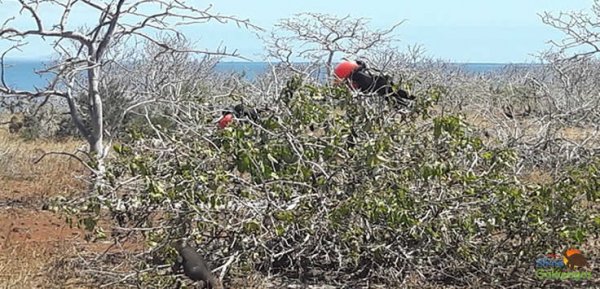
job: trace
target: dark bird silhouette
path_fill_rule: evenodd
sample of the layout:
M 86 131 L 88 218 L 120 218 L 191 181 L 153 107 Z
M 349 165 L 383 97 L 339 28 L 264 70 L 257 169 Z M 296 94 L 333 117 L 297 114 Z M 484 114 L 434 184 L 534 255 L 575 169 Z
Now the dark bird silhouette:
M 223 288 L 221 283 L 213 275 L 210 269 L 203 258 L 191 247 L 183 240 L 178 240 L 173 243 L 173 246 L 179 254 L 175 263 L 172 268 L 174 272 L 178 272 L 183 266 L 183 271 L 186 276 L 192 280 L 197 281 L 201 281 L 203 285 L 201 288 L 208 288 L 210 289 Z
M 259 117 L 259 111 L 255 108 L 249 108 L 242 104 L 239 104 L 231 108 L 223 110 L 222 115 L 218 122 L 220 127 L 223 128 L 230 124 L 234 117 L 239 119 L 240 118 L 247 118 L 253 122 L 259 122 L 260 118 Z
M 236 116 L 236 117 L 240 118 L 242 117 L 246 117 L 255 122 L 259 120 L 258 110 L 255 108 L 249 108 L 245 106 L 242 104 L 238 104 L 233 109 Z
M 24 125 L 23 121 L 21 120 L 16 116 L 12 116 L 12 117 L 9 123 L 9 132 L 12 133 L 18 133 Z
M 503 112 L 507 118 L 512 119 L 519 117 L 524 117 L 529 116 L 529 115 L 531 112 L 531 107 L 528 105 L 527 104 L 523 112 L 519 113 L 515 113 L 515 110 L 514 110 L 512 105 L 507 105 L 503 106 Z
M 393 81 L 390 76 L 380 72 L 378 73 L 371 73 L 372 69 L 367 68 L 367 66 L 365 62 L 358 60 L 354 62 L 358 65 L 347 78 L 350 82 L 352 87 L 366 93 L 375 93 L 380 96 L 384 96 L 385 100 L 398 106 L 400 105 L 404 106 L 407 105 L 407 101 L 416 99 L 415 95 L 411 95 L 406 91 L 400 88 L 394 90 Z

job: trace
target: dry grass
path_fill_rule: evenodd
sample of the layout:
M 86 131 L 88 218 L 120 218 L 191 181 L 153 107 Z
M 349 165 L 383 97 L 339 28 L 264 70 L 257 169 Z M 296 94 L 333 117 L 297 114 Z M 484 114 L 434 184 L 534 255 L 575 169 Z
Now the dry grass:
M 82 180 L 86 173 L 85 169 L 77 160 L 61 155 L 49 155 L 35 163 L 45 152 L 74 152 L 79 148 L 85 148 L 85 143 L 76 140 L 56 141 L 42 140 L 26 141 L 10 133 L 4 128 L 0 128 L 0 288 L 94 288 L 93 284 L 80 279 L 75 275 L 76 269 L 68 260 L 83 255 L 87 252 L 105 252 L 112 244 L 104 243 L 89 243 L 85 241 L 85 231 L 71 227 L 55 213 L 40 210 L 42 203 L 48 198 L 60 195 L 68 197 L 86 190 L 86 183 Z M 139 249 L 139 244 L 126 244 L 125 250 Z M 109 224 L 102 220 L 104 225 L 110 230 Z M 109 251 L 120 250 L 114 248 Z
M 73 244 L 83 239 L 83 232 L 77 229 L 71 228 L 57 216 L 49 212 L 39 210 L 42 202 L 49 197 L 59 195 L 67 195 L 85 189 L 85 184 L 77 178 L 86 172 L 78 162 L 63 156 L 48 156 L 35 165 L 34 163 L 44 152 L 55 151 L 73 152 L 77 148 L 81 146 L 81 142 L 71 140 L 63 142 L 41 141 L 26 141 L 8 133 L 3 127 L 0 131 L 0 288 L 81 288 L 69 285 L 69 281 L 55 277 L 65 275 L 56 270 L 64 270 L 68 274 L 69 268 L 53 268 L 55 263 L 65 256 L 76 254 Z
M 527 173 L 520 177 L 521 181 L 532 184 L 544 185 L 553 183 L 555 181 L 554 180 L 550 173 L 540 170 L 533 170 L 528 173 Z
M 12 199 L 22 201 L 40 199 L 83 189 L 85 184 L 77 179 L 85 173 L 81 164 L 75 160 L 61 155 L 49 155 L 36 164 L 34 162 L 42 156 L 44 152 L 58 151 L 73 152 L 84 144 L 72 140 L 63 142 L 41 141 L 25 141 L 0 129 L 0 200 Z
M 507 119 L 501 112 L 497 112 L 493 115 L 488 115 L 477 113 L 467 113 L 466 118 L 467 122 L 481 129 L 487 130 L 489 132 L 494 132 L 495 130 L 508 128 L 520 130 L 520 134 L 524 137 L 532 137 L 537 135 L 546 123 L 542 122 L 538 119 L 531 117 L 521 117 L 514 119 Z M 566 126 L 559 129 L 559 130 L 556 136 L 574 142 L 579 143 L 589 138 L 589 144 L 600 144 L 600 132 L 596 129 L 592 127 L 578 127 L 574 126 L 570 127 Z
M 489 144 L 493 142 L 499 142 L 500 138 L 497 132 L 502 131 L 517 132 L 521 138 L 528 140 L 539 138 L 541 130 L 543 131 L 545 124 L 534 118 L 528 117 L 523 117 L 512 120 L 506 119 L 501 112 L 497 112 L 494 116 L 472 113 L 466 113 L 466 121 L 470 124 L 488 133 L 489 138 L 484 138 L 484 143 Z M 570 127 L 566 126 L 557 130 L 555 137 L 560 138 L 575 145 L 579 145 L 590 148 L 600 146 L 600 132 L 598 128 L 588 127 Z M 538 169 L 534 169 L 530 171 L 525 170 L 517 177 L 525 183 L 543 185 L 550 184 L 554 182 L 551 172 Z M 496 122 L 493 120 L 501 120 L 504 122 Z
M 560 129 L 559 136 L 572 141 L 576 142 L 580 142 L 584 141 L 588 139 L 592 140 L 594 144 L 599 144 L 598 140 L 600 139 L 600 134 L 596 129 L 592 128 L 570 127 Z

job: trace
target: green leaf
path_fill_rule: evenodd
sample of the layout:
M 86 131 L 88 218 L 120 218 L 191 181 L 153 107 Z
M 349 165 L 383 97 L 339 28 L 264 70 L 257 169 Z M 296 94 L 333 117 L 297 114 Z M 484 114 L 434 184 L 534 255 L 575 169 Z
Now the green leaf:
M 123 150 L 121 149 L 123 148 L 122 145 L 118 144 L 115 144 L 113 147 L 114 151 L 119 154 L 122 154 Z
M 294 216 L 292 212 L 290 211 L 281 211 L 274 213 L 275 220 L 276 219 L 280 221 L 291 222 L 294 220 Z
M 246 172 L 250 170 L 251 163 L 251 159 L 249 155 L 247 153 L 243 153 L 239 160 L 238 165 L 238 170 L 241 172 Z
M 260 224 L 256 221 L 249 221 L 245 223 L 244 223 L 243 227 L 245 232 L 248 233 L 257 233 L 260 229 Z
M 276 231 L 276 235 L 280 237 L 284 235 L 286 231 L 286 229 L 281 225 L 277 225 L 275 229 Z
M 490 160 L 492 159 L 494 155 L 493 153 L 488 151 L 489 152 L 484 152 L 481 157 L 485 160 Z
M 94 230 L 97 223 L 97 221 L 96 219 L 91 217 L 86 217 L 88 218 L 84 218 L 81 222 L 84 226 L 86 230 L 91 231 L 93 231 Z

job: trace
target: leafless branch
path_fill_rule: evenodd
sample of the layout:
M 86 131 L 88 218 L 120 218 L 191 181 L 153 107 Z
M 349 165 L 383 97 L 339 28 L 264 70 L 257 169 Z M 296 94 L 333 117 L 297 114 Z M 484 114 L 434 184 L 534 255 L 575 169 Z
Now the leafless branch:
M 76 160 L 86 167 L 86 168 L 92 172 L 96 172 L 96 170 L 89 166 L 85 161 L 75 154 L 70 153 L 66 152 L 44 152 L 40 157 L 33 161 L 34 164 L 36 164 L 43 160 L 46 156 L 55 155 L 62 155 L 67 156 Z
M 8 18 L 0 28 L 0 38 L 9 41 L 21 41 L 26 38 L 37 37 L 52 42 L 55 52 L 59 55 L 54 64 L 38 73 L 49 77 L 49 83 L 44 87 L 28 91 L 9 88 L 4 78 L 4 55 L 19 48 L 22 44 L 16 44 L 2 55 L 2 69 L 0 93 L 8 97 L 43 98 L 36 111 L 51 101 L 52 97 L 57 96 L 65 100 L 72 119 L 77 129 L 85 138 L 89 145 L 90 153 L 95 154 L 100 178 L 104 169 L 103 160 L 107 151 L 104 137 L 105 131 L 105 94 L 114 92 L 101 90 L 102 81 L 106 78 L 104 67 L 116 61 L 110 51 L 120 46 L 125 47 L 132 41 L 144 41 L 146 45 L 159 47 L 152 56 L 156 61 L 164 54 L 201 54 L 213 56 L 233 56 L 243 58 L 235 51 L 231 52 L 226 49 L 208 50 L 196 49 L 192 46 L 182 47 L 164 41 L 166 35 L 181 41 L 186 38 L 178 29 L 184 25 L 201 24 L 211 21 L 222 23 L 231 23 L 253 30 L 262 29 L 246 20 L 231 16 L 224 16 L 210 11 L 211 7 L 200 9 L 177 0 L 170 1 L 162 0 L 152 1 L 144 0 L 132 1 L 118 0 L 106 2 L 83 0 L 60 0 L 35 1 L 19 0 L 21 11 L 26 12 L 34 28 L 26 29 L 11 27 L 12 21 L 17 16 Z M 87 8 L 96 12 L 97 24 L 91 27 L 69 28 L 70 13 L 81 8 Z M 43 11 L 51 8 L 58 8 L 61 12 L 56 24 L 46 27 Z M 128 60 L 120 59 L 129 65 Z
M 594 0 L 591 13 L 574 11 L 572 12 L 561 12 L 557 15 L 547 12 L 545 12 L 539 15 L 544 23 L 564 33 L 565 37 L 559 41 L 551 41 L 549 42 L 558 48 L 560 53 L 572 52 L 572 58 L 589 57 L 600 52 L 600 36 L 599 32 L 600 26 L 600 1 Z
M 369 21 L 364 18 L 354 18 L 347 16 L 339 18 L 334 16 L 318 13 L 300 13 L 291 18 L 284 19 L 276 24 L 277 31 L 264 38 L 267 45 L 268 57 L 287 63 L 289 67 L 294 67 L 290 63 L 296 61 L 306 61 L 317 66 L 325 66 L 327 75 L 329 75 L 332 64 L 337 54 L 344 54 L 350 57 L 356 57 L 359 53 L 395 42 L 393 33 L 403 22 L 396 23 L 387 29 L 379 30 L 372 30 L 368 28 Z

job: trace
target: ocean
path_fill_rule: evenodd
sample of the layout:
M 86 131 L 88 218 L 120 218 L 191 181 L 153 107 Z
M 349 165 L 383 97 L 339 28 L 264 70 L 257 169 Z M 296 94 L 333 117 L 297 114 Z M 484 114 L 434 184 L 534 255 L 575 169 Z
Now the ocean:
M 43 63 L 39 61 L 29 60 L 8 60 L 5 64 L 4 79 L 7 85 L 15 89 L 25 90 L 29 90 L 37 88 L 42 88 L 47 82 L 47 77 L 42 77 L 34 72 L 44 68 Z M 267 62 L 222 62 L 216 65 L 215 71 L 226 73 L 244 73 L 245 78 L 254 79 L 259 74 L 265 71 L 268 66 Z M 508 64 L 486 63 L 466 63 L 462 64 L 456 64 L 461 66 L 467 71 L 475 73 L 483 73 L 498 70 L 506 66 Z

